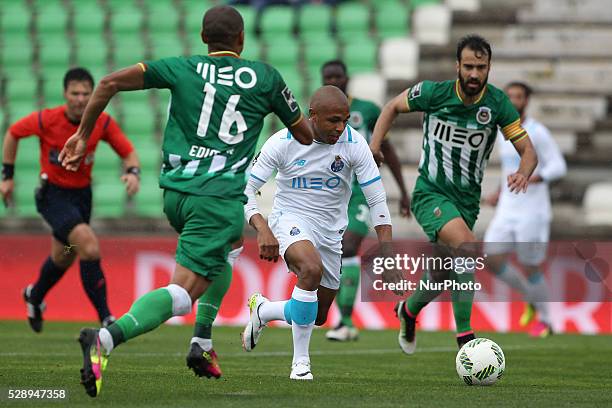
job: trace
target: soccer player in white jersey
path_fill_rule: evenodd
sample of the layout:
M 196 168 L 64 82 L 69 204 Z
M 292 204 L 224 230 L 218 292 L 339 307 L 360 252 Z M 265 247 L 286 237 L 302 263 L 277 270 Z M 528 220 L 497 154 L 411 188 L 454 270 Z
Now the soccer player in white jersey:
M 538 156 L 538 165 L 529 180 L 530 187 L 524 195 L 511 194 L 506 184 L 502 182 L 499 190 L 485 199 L 488 204 L 497 205 L 496 213 L 485 235 L 488 264 L 497 277 L 522 294 L 528 302 L 520 321 L 522 326 L 526 326 L 534 320 L 537 311 L 539 319 L 530 329 L 531 336 L 546 337 L 552 333 L 552 329 L 548 302 L 549 298 L 547 286 L 542 273 L 542 264 L 546 255 L 552 216 L 548 183 L 564 176 L 567 170 L 565 161 L 558 146 L 546 127 L 534 119 L 525 115 L 532 89 L 526 84 L 521 82 L 512 82 L 504 89 L 520 115 L 522 126 L 529 134 Z M 504 143 L 498 134 L 503 181 L 518 168 L 520 158 L 510 143 Z M 528 274 L 527 280 L 523 275 L 512 263 L 508 262 L 508 255 L 512 252 L 516 252 L 518 261 Z
M 290 378 L 296 380 L 312 380 L 309 353 L 309 344 L 313 326 L 325 324 L 328 311 L 339 288 L 342 250 L 342 237 L 348 223 L 347 212 L 353 178 L 355 174 L 365 195 L 382 252 L 390 251 L 392 235 L 391 220 L 379 171 L 364 137 L 346 124 L 349 118 L 349 106 L 347 98 L 341 90 L 333 86 L 324 86 L 314 93 L 310 107 L 310 119 L 316 134 L 314 144 L 306 148 L 295 141 L 287 128 L 277 132 L 265 143 L 253 166 L 245 192 L 249 200 L 245 207 L 245 218 L 256 229 L 260 256 L 267 260 L 277 260 L 280 253 L 290 270 L 296 274 L 298 279 L 290 300 L 271 302 L 258 292 L 249 298 L 251 318 L 242 335 L 244 349 L 249 352 L 255 347 L 266 324 L 274 320 L 286 320 L 292 327 L 294 353 Z M 278 171 L 276 178 L 277 189 L 272 212 L 267 223 L 258 210 L 255 194 L 274 172 Z

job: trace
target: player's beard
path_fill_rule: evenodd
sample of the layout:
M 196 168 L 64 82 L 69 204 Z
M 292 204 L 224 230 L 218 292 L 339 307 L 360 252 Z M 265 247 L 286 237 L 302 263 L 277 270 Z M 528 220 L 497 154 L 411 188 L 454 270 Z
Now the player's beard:
M 469 81 L 470 80 L 466 81 L 460 76 L 462 75 L 458 75 L 460 86 L 463 92 L 466 96 L 474 96 L 479 94 L 483 89 L 486 85 L 488 81 L 488 73 L 487 75 L 476 90 L 471 89 L 467 86 Z

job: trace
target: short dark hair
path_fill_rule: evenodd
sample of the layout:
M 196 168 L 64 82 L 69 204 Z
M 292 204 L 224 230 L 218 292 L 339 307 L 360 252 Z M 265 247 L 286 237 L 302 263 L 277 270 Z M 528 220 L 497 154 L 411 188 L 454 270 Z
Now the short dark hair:
M 533 90 L 530 86 L 523 82 L 519 81 L 513 81 L 509 83 L 505 86 L 506 90 L 512 87 L 517 87 L 522 88 L 525 94 L 526 98 L 529 98 L 533 92 Z
M 329 66 L 339 66 L 343 71 L 346 76 L 348 73 L 347 68 L 345 64 L 342 60 L 338 59 L 334 59 L 336 60 L 331 60 L 324 63 L 321 68 L 321 72 L 323 72 L 323 70 Z
M 240 33 L 244 31 L 244 23 L 241 14 L 234 8 L 230 6 L 222 5 L 210 8 L 204 15 L 202 21 L 202 30 L 208 42 L 208 46 L 212 45 L 218 48 L 225 49 L 231 49 L 234 45 Z
M 477 34 L 470 34 L 460 39 L 457 45 L 457 61 L 461 61 L 461 55 L 464 48 L 468 48 L 476 52 L 480 52 L 486 54 L 488 57 L 489 62 L 491 61 L 492 53 L 491 47 L 487 40 L 481 36 Z
M 74 81 L 86 81 L 90 83 L 93 89 L 94 85 L 94 79 L 90 72 L 86 69 L 81 67 L 76 67 L 68 70 L 65 75 L 63 81 L 64 90 L 68 90 L 67 89 L 69 82 Z

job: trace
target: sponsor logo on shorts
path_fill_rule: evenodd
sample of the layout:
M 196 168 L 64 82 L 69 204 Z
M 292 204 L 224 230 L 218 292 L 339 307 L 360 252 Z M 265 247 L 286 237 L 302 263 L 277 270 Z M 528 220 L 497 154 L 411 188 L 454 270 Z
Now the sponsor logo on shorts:
M 477 122 L 483 125 L 490 123 L 491 119 L 491 109 L 487 107 L 480 107 L 477 113 L 476 118 Z
M 338 155 L 336 155 L 334 162 L 332 162 L 331 166 L 331 170 L 334 172 L 338 172 L 342 170 L 344 166 L 344 164 L 340 156 Z
M 295 236 L 299 234 L 300 234 L 301 231 L 298 229 L 300 228 L 298 228 L 294 226 L 294 228 L 293 226 L 289 233 L 291 236 Z
M 307 160 L 303 159 L 297 159 L 293 164 L 293 165 L 302 167 L 306 165 Z

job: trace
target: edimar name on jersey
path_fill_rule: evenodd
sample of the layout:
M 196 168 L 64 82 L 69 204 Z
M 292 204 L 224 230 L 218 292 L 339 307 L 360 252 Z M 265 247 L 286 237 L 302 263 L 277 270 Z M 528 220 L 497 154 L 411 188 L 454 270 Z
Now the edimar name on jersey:
M 198 159 L 205 158 L 216 155 L 220 153 L 220 151 L 202 146 L 194 145 L 192 145 L 190 150 L 189 153 L 190 156 Z M 233 150 L 229 151 L 225 153 L 232 154 Z

